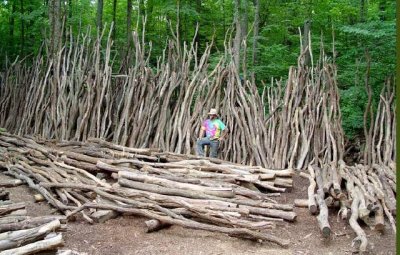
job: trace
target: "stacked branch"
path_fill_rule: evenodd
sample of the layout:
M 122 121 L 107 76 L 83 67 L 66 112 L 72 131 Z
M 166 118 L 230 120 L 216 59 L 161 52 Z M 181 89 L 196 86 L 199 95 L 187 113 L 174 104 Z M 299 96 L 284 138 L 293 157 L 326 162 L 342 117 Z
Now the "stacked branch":
M 301 173 L 301 176 L 310 179 L 310 184 L 308 192 L 308 200 L 301 200 L 294 203 L 300 206 L 308 207 L 311 213 L 317 216 L 317 220 L 322 233 L 324 237 L 329 237 L 331 230 L 329 219 L 329 210 L 338 211 L 338 216 L 341 220 L 348 221 L 350 225 L 356 234 L 353 244 L 359 252 L 366 252 L 368 240 L 364 231 L 360 226 L 358 222 L 362 222 L 374 230 L 380 232 L 384 232 L 385 227 L 384 216 L 386 216 L 394 232 L 396 232 L 395 220 L 396 210 L 396 202 L 394 192 L 385 188 L 385 184 L 379 177 L 377 170 L 364 165 L 358 164 L 354 166 L 348 166 L 343 161 L 339 161 L 339 165 L 337 169 L 329 165 L 324 165 L 320 167 L 316 165 L 308 165 L 309 174 Z M 339 177 L 338 189 L 335 188 L 333 183 L 329 176 L 332 171 L 337 172 Z
M 391 84 L 391 80 L 388 80 L 382 90 L 375 120 L 372 109 L 372 93 L 370 87 L 366 84 L 367 93 L 369 97 L 364 117 L 366 143 L 364 157 L 364 164 L 357 164 L 353 166 L 346 165 L 343 160 L 344 149 L 343 144 L 343 131 L 341 127 L 341 117 L 337 87 L 333 86 L 327 88 L 330 93 L 329 101 L 323 94 L 318 104 L 322 104 L 321 111 L 317 109 L 314 118 L 321 120 L 319 125 L 323 125 L 325 129 L 314 129 L 315 135 L 320 137 L 319 141 L 314 140 L 314 150 L 315 156 L 308 166 L 308 173 L 299 174 L 308 179 L 310 183 L 308 190 L 308 199 L 294 201 L 297 206 L 308 207 L 311 213 L 317 215 L 317 221 L 324 237 L 329 237 L 331 230 L 329 222 L 329 210 L 338 210 L 338 214 L 342 220 L 349 220 L 350 225 L 356 234 L 353 244 L 361 252 L 366 252 L 368 242 L 364 231 L 359 224 L 360 220 L 373 229 L 380 232 L 384 231 L 384 215 L 388 219 L 393 230 L 395 233 L 396 198 L 396 179 L 394 158 L 395 130 L 394 88 Z M 328 149 L 319 150 L 324 147 Z
M 55 231 L 60 231 L 63 227 L 62 223 L 66 222 L 65 216 L 51 216 L 29 217 L 25 208 L 25 203 L 13 203 L 9 200 L 0 200 L 0 255 L 31 254 L 47 250 L 53 250 L 62 245 L 63 242 L 61 233 L 55 233 Z
M 325 143 L 333 139 L 337 147 L 343 146 L 341 133 L 334 129 L 327 132 L 325 121 L 335 126 L 340 118 L 336 113 L 334 102 L 339 101 L 335 79 L 336 73 L 334 66 L 323 57 L 316 69 L 300 66 L 290 68 L 286 83 L 276 81 L 264 86 L 263 93 L 258 94 L 258 85 L 240 77 L 237 69 L 231 61 L 233 55 L 228 45 L 215 68 L 210 71 L 209 60 L 212 44 L 208 44 L 201 56 L 194 42 L 186 43 L 182 49 L 177 42 L 172 40 L 157 63 L 150 63 L 151 50 L 138 34 L 134 33 L 133 38 L 135 61 L 125 73 L 111 74 L 114 68 L 111 37 L 91 40 L 89 34 L 70 39 L 53 60 L 39 54 L 31 67 L 22 60 L 12 63 L 5 73 L 3 84 L 0 88 L 0 126 L 15 134 L 37 136 L 48 139 L 86 141 L 89 137 L 103 139 L 124 146 L 139 148 L 151 147 L 174 153 L 193 154 L 200 127 L 210 108 L 217 108 L 230 131 L 228 138 L 221 146 L 219 158 L 233 162 L 279 169 L 290 168 L 304 169 L 310 161 L 322 155 L 326 161 L 335 156 L 335 146 L 325 147 Z M 328 132 L 330 137 L 322 136 Z
M 166 153 L 153 149 L 141 149 L 125 147 L 97 139 L 90 139 L 86 142 L 64 142 L 36 141 L 27 137 L 21 137 L 4 132 L 0 136 L 1 145 L 0 166 L 4 168 L 6 173 L 24 182 L 41 195 L 52 205 L 58 209 L 70 219 L 79 215 L 89 222 L 101 222 L 121 214 L 129 214 L 147 217 L 153 221 L 148 222 L 148 232 L 173 224 L 195 229 L 200 229 L 224 233 L 234 236 L 273 242 L 286 247 L 287 241 L 269 234 L 268 229 L 275 228 L 277 222 L 291 222 L 296 220 L 296 215 L 293 211 L 293 205 L 277 203 L 273 198 L 292 186 L 293 169 L 276 170 L 253 166 L 240 165 L 216 159 L 210 159 L 171 153 Z

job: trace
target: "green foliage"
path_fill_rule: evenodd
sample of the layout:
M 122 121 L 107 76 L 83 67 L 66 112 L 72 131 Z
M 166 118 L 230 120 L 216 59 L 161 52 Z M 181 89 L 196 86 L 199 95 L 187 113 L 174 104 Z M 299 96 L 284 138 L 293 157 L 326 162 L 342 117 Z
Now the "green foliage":
M 349 138 L 353 138 L 356 135 L 363 131 L 363 117 L 366 101 L 367 103 L 367 95 L 364 88 L 360 86 L 354 86 L 347 89 L 341 91 L 341 107 L 343 128 L 346 134 Z
M 360 132 L 362 125 L 362 118 L 366 99 L 364 84 L 367 64 L 366 51 L 371 59 L 369 82 L 373 90 L 374 96 L 373 101 L 377 102 L 380 90 L 386 77 L 394 74 L 395 67 L 396 9 L 396 1 L 374 0 L 366 1 L 365 17 L 360 17 L 361 10 L 360 1 L 339 0 L 335 1 L 325 0 L 316 1 L 308 0 L 260 0 L 260 21 L 257 51 L 257 62 L 252 66 L 252 57 L 253 29 L 255 8 L 251 0 L 241 0 L 241 13 L 247 11 L 248 19 L 247 58 L 249 71 L 254 71 L 258 82 L 262 81 L 269 83 L 272 77 L 285 79 L 289 66 L 296 65 L 300 49 L 300 39 L 299 30 L 306 20 L 311 20 L 312 44 L 314 64 L 318 59 L 320 41 L 324 42 L 324 50 L 329 57 L 333 58 L 334 54 L 332 44 L 334 34 L 335 42 L 335 61 L 338 71 L 338 84 L 341 90 L 341 103 L 343 115 L 343 124 L 346 134 L 350 137 Z M 158 57 L 162 55 L 168 39 L 172 36 L 170 26 L 174 32 L 179 20 L 179 37 L 182 45 L 193 40 L 197 22 L 200 25 L 196 39 L 200 53 L 204 51 L 207 43 L 214 39 L 209 68 L 215 66 L 224 50 L 225 37 L 234 36 L 234 0 L 141 0 L 132 2 L 132 30 L 141 33 L 145 13 L 147 17 L 145 38 L 147 42 L 152 41 L 152 53 L 151 64 L 156 65 Z M 6 66 L 6 58 L 9 62 L 19 55 L 23 57 L 37 53 L 42 45 L 49 37 L 50 25 L 47 1 L 37 0 L 0 0 L 0 37 L 3 42 L 0 46 L 0 70 Z M 90 25 L 92 36 L 96 36 L 97 1 L 89 0 L 61 1 L 61 15 L 74 35 L 85 32 Z M 113 53 L 123 56 L 127 51 L 127 0 L 117 0 L 115 15 L 115 33 Z M 113 1 L 104 1 L 103 23 L 108 29 L 114 17 Z M 24 27 L 24 36 L 21 35 Z M 24 5 L 23 11 L 20 4 Z M 116 57 L 117 61 L 122 58 Z M 63 36 L 67 37 L 69 32 Z

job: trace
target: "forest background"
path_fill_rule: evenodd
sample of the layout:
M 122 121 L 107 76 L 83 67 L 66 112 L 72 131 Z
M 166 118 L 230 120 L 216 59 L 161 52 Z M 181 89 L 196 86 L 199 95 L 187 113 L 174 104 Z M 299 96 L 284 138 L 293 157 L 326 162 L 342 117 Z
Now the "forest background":
M 115 60 L 113 72 L 117 73 L 123 70 L 125 56 L 132 44 L 132 30 L 142 34 L 143 30 L 147 44 L 152 50 L 150 63 L 155 66 L 173 33 L 177 29 L 180 43 L 195 41 L 199 48 L 199 55 L 203 52 L 207 44 L 213 41 L 210 69 L 224 52 L 224 44 L 226 37 L 243 41 L 240 47 L 240 55 L 245 58 L 248 73 L 254 73 L 256 84 L 261 88 L 266 84 L 270 84 L 271 79 L 286 79 L 289 66 L 296 65 L 301 48 L 301 39 L 306 46 L 308 31 L 311 31 L 312 58 L 315 64 L 322 41 L 326 55 L 335 60 L 338 72 L 337 80 L 340 91 L 343 127 L 347 138 L 352 140 L 363 136 L 363 116 L 367 100 L 365 81 L 371 86 L 373 93 L 373 103 L 375 107 L 379 101 L 379 93 L 386 79 L 394 78 L 396 62 L 395 42 L 396 38 L 396 2 L 381 0 L 303 0 L 280 1 L 274 0 L 168 0 L 163 1 L 151 0 L 64 0 L 0 0 L 0 72 L 17 58 L 33 59 L 43 49 L 43 45 L 55 45 L 72 35 L 77 36 L 89 30 L 94 39 L 100 31 L 110 32 L 114 41 L 112 52 Z M 196 24 L 199 30 L 196 35 Z

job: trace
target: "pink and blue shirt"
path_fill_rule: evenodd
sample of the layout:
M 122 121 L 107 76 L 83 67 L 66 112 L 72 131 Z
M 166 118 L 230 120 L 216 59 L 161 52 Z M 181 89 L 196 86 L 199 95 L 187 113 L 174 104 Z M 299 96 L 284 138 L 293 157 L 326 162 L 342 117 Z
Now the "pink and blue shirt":
M 206 137 L 216 139 L 221 137 L 221 134 L 224 129 L 225 131 L 226 126 L 225 125 L 220 119 L 216 119 L 212 120 L 210 119 L 208 119 L 204 121 L 202 125 L 202 129 L 206 131 Z

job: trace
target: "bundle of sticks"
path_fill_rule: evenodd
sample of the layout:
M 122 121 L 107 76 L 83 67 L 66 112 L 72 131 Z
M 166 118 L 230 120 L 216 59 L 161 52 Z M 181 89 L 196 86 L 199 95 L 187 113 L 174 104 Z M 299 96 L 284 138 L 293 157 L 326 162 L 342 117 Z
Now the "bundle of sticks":
M 270 84 L 257 84 L 247 77 L 247 71 L 239 72 L 232 61 L 233 57 L 228 41 L 223 55 L 218 60 L 218 64 L 211 68 L 210 56 L 213 45 L 208 44 L 201 55 L 195 43 L 188 43 L 181 49 L 181 42 L 171 40 L 164 56 L 160 56 L 156 69 L 150 62 L 152 51 L 146 51 L 146 40 L 134 32 L 132 58 L 136 60 L 123 72 L 112 61 L 120 56 L 113 56 L 111 33 L 108 38 L 89 39 L 91 33 L 75 37 L 71 36 L 54 59 L 38 54 L 36 61 L 21 60 L 11 64 L 4 74 L 3 84 L 0 88 L 0 126 L 17 135 L 38 135 L 50 139 L 86 141 L 90 137 L 100 138 L 121 145 L 138 148 L 153 147 L 176 153 L 193 154 L 200 128 L 210 108 L 217 108 L 221 119 L 230 131 L 226 140 L 222 143 L 219 158 L 233 162 L 275 168 L 306 168 L 313 158 L 328 157 L 343 146 L 343 138 L 341 130 L 341 116 L 338 110 L 339 96 L 336 79 L 336 66 L 322 54 L 316 67 L 304 67 L 300 63 L 304 57 L 304 51 L 299 58 L 299 66 L 290 68 L 285 82 L 272 80 Z M 333 139 L 336 146 L 324 146 Z
M 33 217 L 27 216 L 24 202 L 14 203 L 9 200 L 0 200 L 0 255 L 31 254 L 46 250 L 53 250 L 62 245 L 63 243 L 62 234 L 54 231 L 61 231 L 66 227 L 61 223 L 66 223 L 66 217 L 59 215 Z
M 199 158 L 194 156 L 166 153 L 153 149 L 139 149 L 125 147 L 97 139 L 89 139 L 86 143 L 73 141 L 57 143 L 16 136 L 3 132 L 0 136 L 0 166 L 4 168 L 6 173 L 26 183 L 45 198 L 48 202 L 66 215 L 69 220 L 79 215 L 89 222 L 103 221 L 120 213 L 143 216 L 153 220 L 148 222 L 148 232 L 173 224 L 190 228 L 221 232 L 234 236 L 274 242 L 282 246 L 288 246 L 288 241 L 269 234 L 267 230 L 276 226 L 279 222 L 296 220 L 296 215 L 293 211 L 293 205 L 277 203 L 273 198 L 292 186 L 293 169 L 272 170 L 260 167 L 235 164 L 216 159 Z
M 329 215 L 328 208 L 339 208 L 338 216 L 343 220 L 349 220 L 350 225 L 356 234 L 353 244 L 360 252 L 366 252 L 368 242 L 364 231 L 357 221 L 361 221 L 372 229 L 380 232 L 384 232 L 384 214 L 387 217 L 394 232 L 396 232 L 395 220 L 396 210 L 396 201 L 395 196 L 396 190 L 394 173 L 386 171 L 384 176 L 382 168 L 377 167 L 371 168 L 367 166 L 358 164 L 354 166 L 349 166 L 340 160 L 337 168 L 332 164 L 319 167 L 316 164 L 308 166 L 309 174 L 303 172 L 299 175 L 309 179 L 310 183 L 308 190 L 308 201 L 299 200 L 294 203 L 300 206 L 307 206 L 312 214 L 317 214 L 317 221 L 324 237 L 329 237 L 331 230 L 328 218 Z

